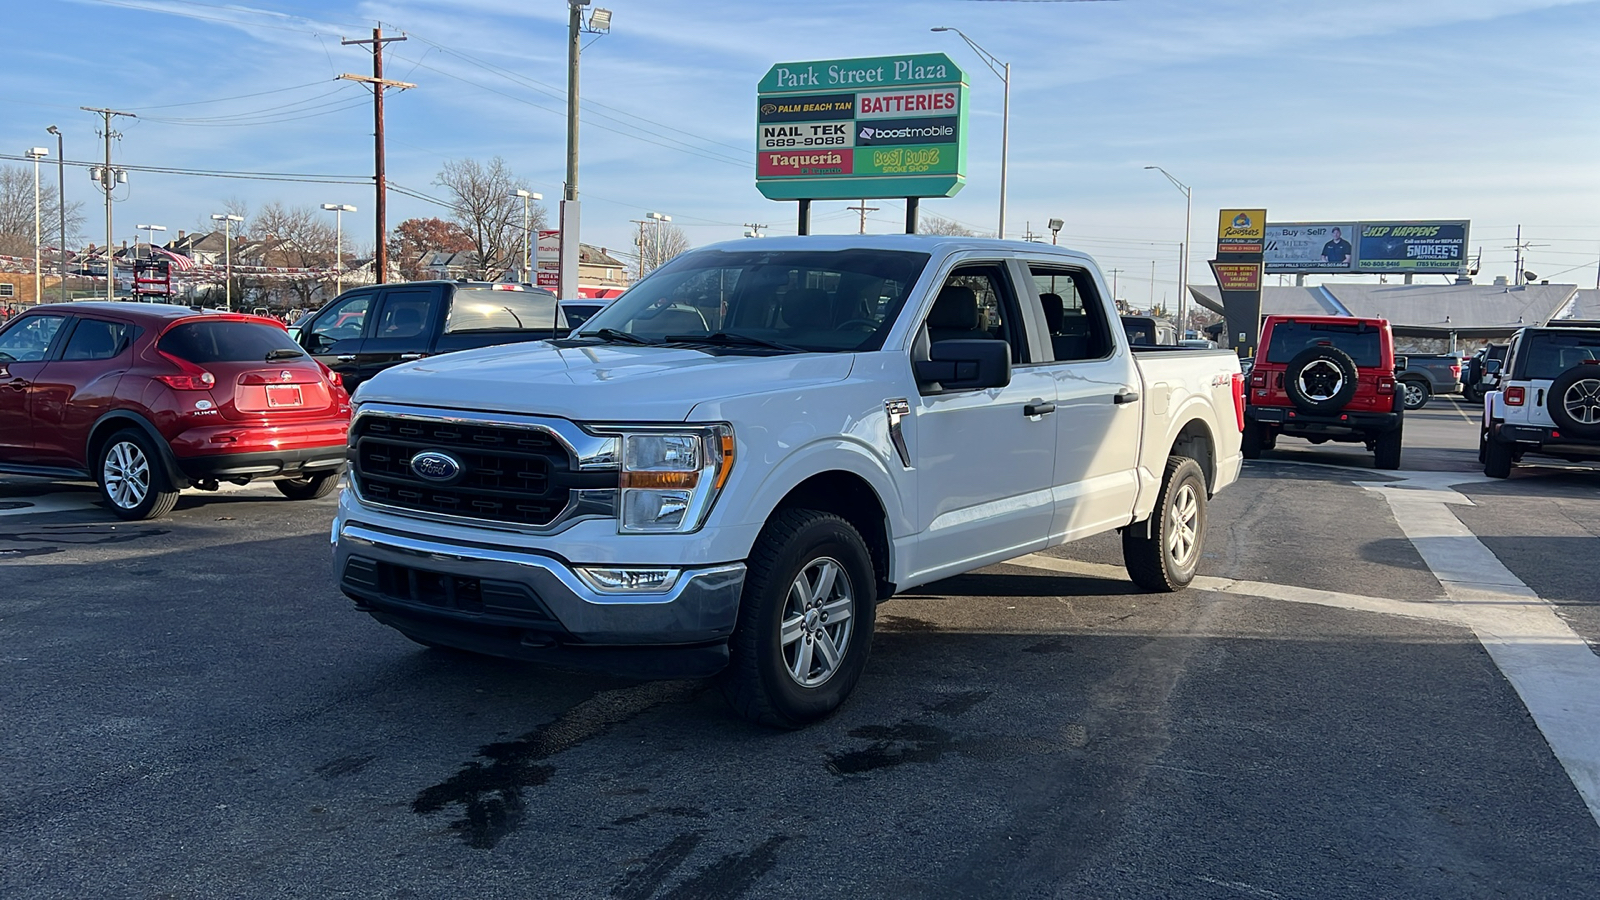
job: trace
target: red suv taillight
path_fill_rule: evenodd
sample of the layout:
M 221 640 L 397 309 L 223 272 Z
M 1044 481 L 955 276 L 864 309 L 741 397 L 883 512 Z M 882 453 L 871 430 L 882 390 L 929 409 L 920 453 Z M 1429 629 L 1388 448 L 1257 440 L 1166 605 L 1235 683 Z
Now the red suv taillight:
M 1395 381 L 1392 377 L 1386 376 L 1379 376 L 1377 383 L 1377 390 L 1379 394 L 1393 394 L 1395 387 Z
M 1504 395 L 1504 399 L 1507 405 L 1514 406 L 1523 406 L 1526 400 L 1525 388 L 1520 386 L 1513 386 L 1506 389 Z
M 342 386 L 342 375 L 338 372 L 333 370 L 319 361 L 317 362 L 325 378 L 331 385 L 338 386 Z
M 178 374 L 159 375 L 153 376 L 159 381 L 176 390 L 209 390 L 217 383 L 213 374 L 193 363 L 166 353 L 159 353 L 161 357 L 180 369 Z
M 1261 389 L 1265 388 L 1267 383 L 1265 374 L 1253 373 L 1250 378 L 1250 384 L 1252 388 Z

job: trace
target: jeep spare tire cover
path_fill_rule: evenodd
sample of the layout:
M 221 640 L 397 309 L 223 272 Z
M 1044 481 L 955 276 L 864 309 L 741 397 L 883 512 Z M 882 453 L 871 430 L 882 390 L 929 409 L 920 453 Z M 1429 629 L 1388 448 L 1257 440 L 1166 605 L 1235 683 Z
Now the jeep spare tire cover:
M 1577 437 L 1600 438 L 1600 364 L 1580 364 L 1563 372 L 1554 379 L 1547 394 L 1546 406 L 1551 417 L 1559 429 Z
M 1289 398 L 1298 407 L 1305 411 L 1315 413 L 1329 413 L 1343 409 L 1354 397 L 1358 387 L 1358 371 L 1353 359 L 1345 352 L 1333 346 L 1314 346 L 1306 349 L 1289 360 L 1284 379 L 1284 387 Z

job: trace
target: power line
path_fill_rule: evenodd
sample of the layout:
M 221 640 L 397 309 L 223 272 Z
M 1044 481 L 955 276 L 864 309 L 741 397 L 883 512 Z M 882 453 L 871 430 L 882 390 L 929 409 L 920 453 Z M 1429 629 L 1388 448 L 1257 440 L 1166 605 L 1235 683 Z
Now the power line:
M 231 101 L 288 92 L 327 83 L 328 79 L 319 79 L 319 80 L 298 85 L 266 91 L 209 100 L 202 100 L 171 104 L 137 107 L 130 107 L 131 111 L 162 109 L 196 105 L 204 105 Z
M 297 173 L 258 172 L 192 169 L 176 167 L 144 166 L 124 163 L 117 167 L 130 171 L 176 175 L 312 183 L 345 184 L 371 184 L 370 177 Z M 102 164 L 96 162 L 62 160 L 61 165 L 83 168 L 91 168 Z M 30 161 L 30 157 L 8 154 L 0 154 L 0 160 Z

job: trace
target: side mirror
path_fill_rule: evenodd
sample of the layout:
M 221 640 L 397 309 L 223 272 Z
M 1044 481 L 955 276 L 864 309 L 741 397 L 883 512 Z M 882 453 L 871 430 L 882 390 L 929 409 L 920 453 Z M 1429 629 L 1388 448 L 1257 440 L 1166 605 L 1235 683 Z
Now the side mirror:
M 936 383 L 946 390 L 975 390 L 1006 386 L 1011 380 L 1011 347 L 1006 341 L 991 339 L 958 339 L 933 343 L 929 350 L 930 359 L 914 362 L 914 371 L 918 382 L 923 384 Z
M 1485 361 L 1484 366 L 1485 373 L 1491 375 L 1497 375 L 1501 372 L 1502 361 L 1497 359 L 1490 359 Z
M 1396 356 L 1394 362 L 1394 372 L 1405 371 L 1408 367 L 1408 358 L 1403 356 Z

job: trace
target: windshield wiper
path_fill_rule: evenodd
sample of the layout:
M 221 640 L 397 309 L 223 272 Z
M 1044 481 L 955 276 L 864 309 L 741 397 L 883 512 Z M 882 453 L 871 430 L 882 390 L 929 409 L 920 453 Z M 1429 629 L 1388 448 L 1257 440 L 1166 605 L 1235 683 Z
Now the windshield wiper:
M 791 352 L 810 352 L 799 347 L 744 334 L 722 331 L 700 335 L 667 335 L 665 341 L 676 343 L 698 343 L 727 346 L 742 346 L 761 347 Z
M 592 337 L 615 342 L 636 345 L 653 345 L 660 342 L 626 332 L 611 328 L 601 328 L 591 332 L 585 332 L 575 337 L 585 338 Z
M 305 355 L 302 351 L 290 348 L 277 348 L 269 351 L 266 355 L 265 360 L 270 362 L 281 359 L 297 358 Z

